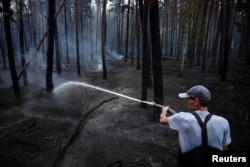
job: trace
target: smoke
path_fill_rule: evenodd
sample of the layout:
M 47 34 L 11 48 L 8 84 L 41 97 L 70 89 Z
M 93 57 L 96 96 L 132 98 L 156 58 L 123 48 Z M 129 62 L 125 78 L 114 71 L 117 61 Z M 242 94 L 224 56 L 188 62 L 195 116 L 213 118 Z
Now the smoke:
M 125 57 L 124 56 L 120 54 L 115 50 L 113 50 L 109 48 L 107 50 L 108 59 L 111 60 L 109 59 L 113 60 L 111 59 L 116 60 L 121 60 Z

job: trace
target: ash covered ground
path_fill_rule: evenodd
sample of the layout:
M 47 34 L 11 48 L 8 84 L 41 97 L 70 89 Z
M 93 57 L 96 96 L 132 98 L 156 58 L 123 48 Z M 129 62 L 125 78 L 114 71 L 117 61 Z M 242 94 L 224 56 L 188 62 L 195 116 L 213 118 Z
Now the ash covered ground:
M 67 84 L 52 95 L 48 95 L 45 90 L 45 72 L 40 68 L 30 67 L 28 70 L 30 86 L 22 87 L 23 103 L 22 107 L 15 107 L 13 92 L 11 88 L 9 71 L 1 70 L 0 97 L 0 167 L 13 166 L 35 167 L 54 166 L 66 167 L 71 166 L 102 167 L 117 161 L 124 166 L 138 167 L 136 166 L 155 167 L 176 166 L 176 160 L 179 146 L 176 132 L 158 123 L 158 118 L 154 117 L 153 107 L 149 106 L 145 109 L 141 108 L 139 103 L 121 97 L 112 99 L 117 96 L 111 94 L 73 84 Z M 185 101 L 179 99 L 177 95 L 195 84 L 203 84 L 211 90 L 212 98 L 209 108 L 210 112 L 223 116 L 228 119 L 231 127 L 232 144 L 230 146 L 231 150 L 249 150 L 249 116 L 250 102 L 249 98 L 250 82 L 250 71 L 241 58 L 230 62 L 227 82 L 221 82 L 217 70 L 209 70 L 205 73 L 201 73 L 200 66 L 189 70 L 185 64 L 182 77 L 178 77 L 174 60 L 166 60 L 163 64 L 164 92 L 164 103 L 177 111 L 185 110 Z M 77 77 L 75 67 L 68 65 L 64 65 L 61 78 L 54 76 L 55 87 L 63 83 L 70 81 L 84 82 L 135 98 L 140 99 L 141 91 L 141 71 L 127 63 L 121 62 L 108 62 L 108 80 L 102 80 L 102 72 L 82 70 L 82 77 Z M 153 101 L 153 88 L 148 88 L 148 101 Z

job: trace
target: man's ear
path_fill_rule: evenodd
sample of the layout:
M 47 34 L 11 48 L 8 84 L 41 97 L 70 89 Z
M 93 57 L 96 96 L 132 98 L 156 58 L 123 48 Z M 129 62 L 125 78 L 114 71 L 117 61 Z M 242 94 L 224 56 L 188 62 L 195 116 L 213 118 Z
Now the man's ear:
M 198 98 L 195 98 L 195 104 L 198 105 L 200 104 L 200 102 Z

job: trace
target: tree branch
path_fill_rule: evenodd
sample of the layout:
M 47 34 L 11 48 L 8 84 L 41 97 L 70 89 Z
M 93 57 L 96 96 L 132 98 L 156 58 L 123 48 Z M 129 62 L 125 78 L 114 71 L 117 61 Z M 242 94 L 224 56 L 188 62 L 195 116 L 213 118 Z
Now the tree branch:
M 94 107 L 84 114 L 82 115 L 75 127 L 74 127 L 70 136 L 65 142 L 65 145 L 64 143 L 62 148 L 58 148 L 60 149 L 59 150 L 52 164 L 52 167 L 56 167 L 60 160 L 63 156 L 65 152 L 68 148 L 73 142 L 75 138 L 76 138 L 80 131 L 80 127 L 82 123 L 83 120 L 91 113 L 97 109 L 104 104 L 118 98 L 119 97 L 114 97 L 112 98 L 111 98 L 107 100 L 102 101 L 101 103 Z M 60 147 L 61 147 L 62 144 L 60 144 Z

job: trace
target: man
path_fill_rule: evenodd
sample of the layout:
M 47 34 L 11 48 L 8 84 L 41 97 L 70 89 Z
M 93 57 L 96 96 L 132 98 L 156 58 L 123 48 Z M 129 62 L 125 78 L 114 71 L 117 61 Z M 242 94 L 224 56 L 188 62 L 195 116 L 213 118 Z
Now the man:
M 208 114 L 210 114 L 208 110 L 208 103 L 211 99 L 211 95 L 208 89 L 202 85 L 192 86 L 186 93 L 180 93 L 179 96 L 181 98 L 185 98 L 186 102 L 187 108 L 190 112 L 180 112 L 171 116 L 167 117 L 167 112 L 169 108 L 168 106 L 162 108 L 162 112 L 160 116 L 160 124 L 168 124 L 171 129 L 178 131 L 180 150 L 181 154 L 185 153 L 201 145 L 202 145 L 202 141 L 201 128 L 196 117 L 191 113 L 197 113 L 203 122 Z M 230 130 L 228 121 L 224 118 L 216 115 L 212 115 L 210 119 L 206 124 L 207 130 L 207 145 L 222 151 L 228 150 L 228 146 L 231 142 Z

